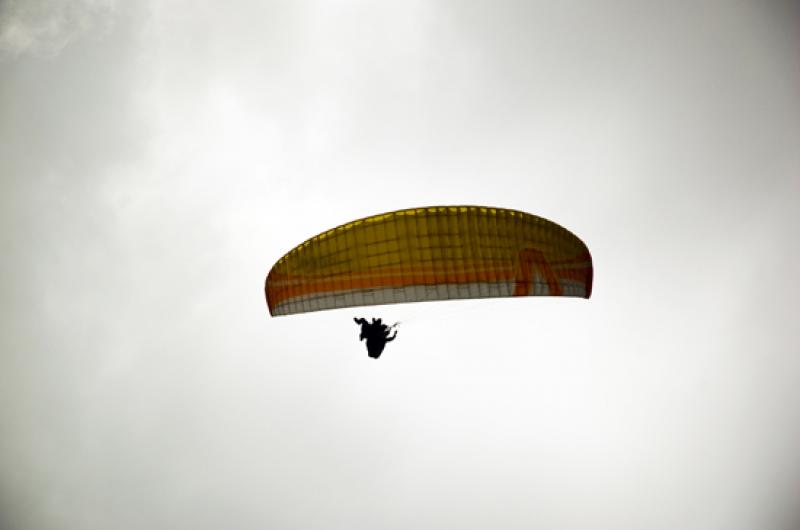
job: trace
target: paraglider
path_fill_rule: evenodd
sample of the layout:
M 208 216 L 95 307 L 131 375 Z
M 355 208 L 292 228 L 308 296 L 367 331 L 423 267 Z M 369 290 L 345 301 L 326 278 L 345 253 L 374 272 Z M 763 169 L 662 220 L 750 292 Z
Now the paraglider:
M 328 230 L 301 243 L 278 260 L 268 273 L 265 285 L 265 294 L 270 315 L 276 316 L 350 307 L 441 300 L 521 296 L 556 296 L 589 298 L 592 292 L 593 274 L 592 258 L 586 245 L 574 234 L 554 222 L 521 211 L 483 206 L 434 206 L 393 211 L 356 220 Z M 370 356 L 378 357 L 388 339 L 388 334 L 373 341 L 375 350 L 369 350 L 370 341 L 362 325 L 362 339 L 366 338 Z
M 396 328 L 393 336 L 389 337 L 390 331 L 397 325 L 389 326 L 383 324 L 381 318 L 373 318 L 371 324 L 362 318 L 354 318 L 354 321 L 361 326 L 361 331 L 359 337 L 360 341 L 365 339 L 369 357 L 378 359 L 383 351 L 386 343 L 393 341 L 396 337 L 397 333 Z

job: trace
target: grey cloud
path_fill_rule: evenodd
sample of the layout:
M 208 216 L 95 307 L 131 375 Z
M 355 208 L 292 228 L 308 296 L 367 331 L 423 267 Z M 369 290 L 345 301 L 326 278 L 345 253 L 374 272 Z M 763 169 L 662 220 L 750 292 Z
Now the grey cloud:
M 16 529 L 261 528 L 620 528 L 762 529 L 795 516 L 800 420 L 797 415 L 797 285 L 797 146 L 796 35 L 784 12 L 763 3 L 521 2 L 230 2 L 183 1 L 143 3 L 3 3 L 5 51 L 0 67 L 0 290 L 0 526 Z M 380 362 L 368 362 L 348 311 L 270 319 L 261 292 L 266 271 L 283 252 L 310 235 L 356 217 L 407 206 L 458 201 L 515 207 L 554 219 L 582 236 L 596 257 L 595 296 L 585 300 L 507 300 L 368 308 L 363 313 L 403 322 L 398 340 Z
M 108 32 L 112 23 L 115 4 L 115 0 L 66 0 L 62 1 L 42 0 L 6 0 L 0 7 L 0 60 L 9 56 L 13 58 L 23 55 L 29 55 L 53 58 L 73 41 L 92 31 Z

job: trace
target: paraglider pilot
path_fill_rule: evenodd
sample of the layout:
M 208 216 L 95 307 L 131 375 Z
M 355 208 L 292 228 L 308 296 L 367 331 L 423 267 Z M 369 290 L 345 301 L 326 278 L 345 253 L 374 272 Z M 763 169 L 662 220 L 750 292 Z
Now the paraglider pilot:
M 393 336 L 389 337 L 391 327 L 382 323 L 381 318 L 372 318 L 372 323 L 368 323 L 365 318 L 354 318 L 354 321 L 361 326 L 361 330 L 359 340 L 365 339 L 369 357 L 376 359 L 380 357 L 387 342 L 394 340 L 397 334 L 396 329 Z

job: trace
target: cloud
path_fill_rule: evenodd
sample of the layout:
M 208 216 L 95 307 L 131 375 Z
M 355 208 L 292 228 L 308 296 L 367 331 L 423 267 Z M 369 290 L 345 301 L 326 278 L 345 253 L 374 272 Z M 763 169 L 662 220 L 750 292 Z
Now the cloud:
M 0 57 L 18 57 L 24 55 L 55 57 L 74 40 L 91 31 L 107 32 L 112 24 L 115 4 L 114 0 L 69 0 L 61 1 L 39 0 L 9 0 L 0 6 Z
M 0 529 L 219 528 L 235 517 L 238 528 L 480 528 L 629 528 L 790 528 L 781 521 L 795 522 L 800 419 L 790 405 L 797 402 L 799 292 L 793 279 L 800 254 L 797 237 L 798 103 L 792 64 L 797 39 L 779 11 L 710 1 L 701 10 L 608 0 L 596 5 L 507 1 L 486 8 L 457 2 L 286 2 L 183 0 L 160 2 L 0 0 L 0 330 Z M 563 223 L 588 243 L 597 264 L 592 300 L 485 300 L 455 304 L 411 304 L 269 319 L 262 289 L 265 272 L 291 246 L 330 226 L 387 209 L 439 203 L 470 202 L 518 207 Z M 379 362 L 369 361 L 350 318 L 358 314 L 403 321 L 400 338 Z

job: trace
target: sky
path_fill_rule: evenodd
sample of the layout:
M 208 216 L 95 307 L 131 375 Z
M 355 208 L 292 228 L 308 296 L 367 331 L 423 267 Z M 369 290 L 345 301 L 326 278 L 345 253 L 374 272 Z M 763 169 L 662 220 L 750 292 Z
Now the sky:
M 0 326 L 0 527 L 11 530 L 260 529 L 471 529 L 792 530 L 800 527 L 800 350 L 798 269 L 800 265 L 800 128 L 799 9 L 792 1 L 509 1 L 228 1 L 6 0 L 0 3 Z M 518 209 L 551 219 L 577 234 L 593 252 L 595 279 L 592 299 L 525 298 L 380 306 L 271 318 L 264 299 L 263 281 L 273 262 L 306 238 L 352 219 L 401 208 L 443 204 L 477 204 Z M 353 316 L 401 320 L 398 336 L 378 361 L 368 358 Z

